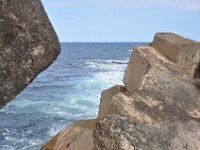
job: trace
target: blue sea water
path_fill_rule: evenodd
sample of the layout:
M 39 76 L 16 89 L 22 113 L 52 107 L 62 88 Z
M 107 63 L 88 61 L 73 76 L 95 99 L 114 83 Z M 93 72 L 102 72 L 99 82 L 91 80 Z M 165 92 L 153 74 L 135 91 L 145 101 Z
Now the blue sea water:
M 61 52 L 58 58 L 48 69 L 43 72 L 23 91 L 11 102 L 4 108 L 0 110 L 0 150 L 36 150 L 38 149 L 56 134 L 71 123 L 77 120 L 94 118 L 97 116 L 100 100 L 101 91 L 118 84 L 122 84 L 123 75 L 134 46 L 143 45 L 147 43 L 61 43 Z

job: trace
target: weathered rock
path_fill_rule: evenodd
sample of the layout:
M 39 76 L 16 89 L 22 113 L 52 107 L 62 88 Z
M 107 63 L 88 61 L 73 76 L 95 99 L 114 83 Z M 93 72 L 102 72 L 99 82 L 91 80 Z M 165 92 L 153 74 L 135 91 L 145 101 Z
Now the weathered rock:
M 129 80 L 126 85 L 127 90 L 132 92 L 134 94 L 134 90 L 140 91 L 140 96 L 148 96 L 154 99 L 161 101 L 164 105 L 168 105 L 177 111 L 182 109 L 188 116 L 196 118 L 200 118 L 200 92 L 199 88 L 195 86 L 189 78 L 181 71 L 177 65 L 170 62 L 164 57 L 155 49 L 151 47 L 140 47 L 134 50 L 141 55 L 139 56 L 147 61 L 150 67 L 148 67 L 148 71 L 140 77 L 140 83 L 133 89 L 129 89 L 129 84 L 133 84 L 131 83 L 135 81 Z M 126 72 L 125 76 L 134 76 L 135 71 L 130 71 L 130 75 Z M 179 117 L 183 116 L 183 112 L 177 115 Z M 172 116 L 175 116 L 175 111 L 173 111 Z M 138 65 L 136 62 L 134 66 Z M 153 115 L 157 116 L 156 114 Z
M 134 105 L 134 100 L 132 97 L 132 95 L 130 96 L 126 94 L 126 90 L 124 86 L 117 85 L 109 89 L 102 92 L 100 102 L 99 111 L 97 119 L 97 121 L 99 121 L 106 117 L 107 115 L 112 114 L 116 114 L 128 116 L 135 120 L 136 120 L 142 123 L 150 124 L 154 124 L 156 122 L 146 114 L 141 111 L 135 106 Z M 137 94 L 133 95 L 136 96 L 136 95 Z
M 93 150 L 94 148 L 93 136 L 92 135 L 93 131 L 96 127 L 96 120 L 88 120 L 86 121 L 78 121 L 76 122 L 72 125 L 66 128 L 59 133 L 49 141 L 46 145 L 41 148 L 41 150 Z
M 124 77 L 124 82 L 125 86 L 116 86 L 103 92 L 101 96 L 101 102 L 98 116 L 95 123 L 93 125 L 97 124 L 97 126 L 92 129 L 93 137 L 93 141 L 92 145 L 94 149 L 99 150 L 181 150 L 185 149 L 192 150 L 200 150 L 200 89 L 195 83 L 192 76 L 195 75 L 194 68 L 196 67 L 196 75 L 198 75 L 200 66 L 198 66 L 199 56 L 198 43 L 193 45 L 193 41 L 185 39 L 176 35 L 170 34 L 157 34 L 157 39 L 155 38 L 153 45 L 155 46 L 142 46 L 135 48 L 128 65 Z M 173 51 L 173 55 L 168 55 L 168 52 L 164 52 L 169 49 Z M 89 131 L 87 129 L 78 136 L 86 135 L 90 138 L 85 132 Z M 196 63 L 192 68 L 188 67 L 194 62 Z M 81 138 L 80 143 L 83 142 Z M 171 59 L 173 57 L 175 61 Z
M 200 43 L 194 41 L 180 36 L 172 33 L 157 33 L 152 44 L 152 46 L 156 48 L 158 50 L 166 57 L 171 61 L 177 63 L 178 65 L 186 74 L 187 75 L 192 78 L 198 78 L 200 73 L 199 67 L 200 59 Z
M 158 50 L 166 57 L 171 61 L 176 62 L 177 62 L 177 56 L 178 56 L 180 51 L 183 46 L 196 44 L 196 42 L 189 39 L 187 39 L 173 33 L 157 33 L 154 38 L 152 45 L 154 47 Z
M 119 93 L 115 95 L 112 100 L 112 108 L 113 106 L 116 110 L 116 112 L 111 114 L 124 115 L 122 116 L 127 116 L 133 120 L 140 123 L 144 124 L 153 125 L 157 123 L 154 119 L 149 116 L 149 114 L 144 112 L 137 107 L 137 102 L 138 100 L 142 101 L 144 99 L 140 97 L 137 97 L 139 99 L 134 99 L 137 95 L 138 96 L 137 94 L 132 95 L 132 97 L 131 97 L 124 93 Z M 134 96 L 135 96 L 134 98 L 133 97 Z
M 134 90 L 138 88 L 142 81 L 142 78 L 148 70 L 150 66 L 150 65 L 147 60 L 143 57 L 141 57 L 139 52 L 137 50 L 133 50 L 135 51 L 133 52 L 128 64 L 128 66 L 125 72 L 124 81 L 124 83 L 127 89 L 130 90 Z M 137 68 L 135 65 L 133 64 L 137 64 Z
M 117 112 L 115 111 L 117 111 L 115 107 L 113 107 L 112 100 L 113 96 L 114 96 L 119 93 L 121 92 L 125 92 L 126 90 L 126 88 L 124 86 L 118 85 L 116 86 L 115 86 L 109 89 L 102 92 L 101 95 L 99 110 L 97 120 L 99 121 L 105 117 L 105 116 L 109 114 L 113 114 Z
M 97 128 L 93 133 L 95 144 L 95 149 L 100 150 L 108 149 L 117 150 L 117 149 L 124 150 L 134 149 L 153 150 L 161 149 L 172 150 L 178 150 L 187 149 L 198 150 L 200 145 L 199 141 L 200 137 L 200 126 L 199 122 L 200 118 L 200 90 L 186 74 L 178 64 L 170 61 L 156 49 L 149 46 L 135 48 L 125 73 L 124 82 L 127 92 L 119 93 L 114 96 L 111 101 L 112 108 L 115 108 L 115 114 L 104 118 L 97 124 Z
M 200 123 L 195 121 L 181 122 L 175 122 L 167 124 L 160 126 L 152 127 L 146 126 L 143 124 L 138 123 L 127 117 L 116 115 L 110 115 L 98 123 L 97 128 L 93 134 L 95 141 L 95 150 L 182 150 L 186 149 L 187 150 L 200 150 Z
M 0 0 L 0 71 L 0 107 L 4 106 L 7 103 L 11 100 L 30 83 L 38 74 L 49 66 L 56 58 L 60 50 L 60 46 L 56 35 L 40 1 L 41 0 Z
M 187 45 L 182 47 L 178 56 L 177 57 L 177 63 L 180 69 L 185 72 L 188 77 L 195 79 L 200 78 L 200 44 L 196 44 L 192 45 Z

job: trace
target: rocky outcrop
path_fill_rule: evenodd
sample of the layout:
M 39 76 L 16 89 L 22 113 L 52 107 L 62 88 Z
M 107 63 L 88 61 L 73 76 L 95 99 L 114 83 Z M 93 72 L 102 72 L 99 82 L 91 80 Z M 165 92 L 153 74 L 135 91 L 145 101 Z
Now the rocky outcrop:
M 30 83 L 38 74 L 49 66 L 56 58 L 59 53 L 60 49 L 59 41 L 55 32 L 45 12 L 40 0 L 0 0 L 0 71 L 0 107 L 2 107 L 11 100 Z
M 91 144 L 90 148 L 84 148 L 80 146 L 76 147 L 78 149 L 89 150 L 87 149 L 103 150 L 159 150 L 181 150 L 185 149 L 192 150 L 200 150 L 200 90 L 199 85 L 195 79 L 199 77 L 198 67 L 199 61 L 199 43 L 192 41 L 171 33 L 157 33 L 151 46 L 142 46 L 135 48 L 131 57 L 124 76 L 124 86 L 116 86 L 103 92 L 102 91 L 99 113 L 97 119 L 92 121 L 92 127 L 88 130 L 88 126 L 91 126 L 91 121 L 84 121 L 84 128 L 82 125 L 83 132 L 78 132 L 78 136 L 75 138 L 69 134 L 69 131 L 76 135 L 74 131 L 77 127 L 73 125 L 65 129 L 55 137 L 65 135 L 65 138 L 57 139 L 53 138 L 49 143 L 42 148 L 42 150 L 52 149 L 53 150 L 59 150 L 57 147 L 61 141 L 70 144 L 63 149 L 74 149 L 69 147 L 77 142 Z M 73 137 L 73 142 L 67 142 Z M 193 64 L 192 69 L 189 67 L 191 63 Z M 167 55 L 168 52 L 173 53 L 172 55 Z M 79 124 L 80 129 L 80 121 L 73 124 Z

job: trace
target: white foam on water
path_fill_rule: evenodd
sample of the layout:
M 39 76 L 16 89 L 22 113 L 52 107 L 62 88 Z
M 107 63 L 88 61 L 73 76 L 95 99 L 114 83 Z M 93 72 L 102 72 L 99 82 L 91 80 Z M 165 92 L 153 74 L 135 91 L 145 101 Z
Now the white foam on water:
M 124 68 L 125 64 L 126 66 L 128 62 L 128 58 L 125 60 L 104 60 L 88 61 L 86 63 L 86 67 L 88 68 L 99 69 L 97 68 L 101 69 L 105 69 L 108 70 L 113 69 L 117 69 Z
M 51 125 L 51 127 L 49 127 L 49 134 L 50 136 L 54 136 L 58 133 L 63 129 L 67 126 L 66 125 L 62 125 L 55 124 Z
M 16 150 L 13 146 L 5 145 L 1 145 L 0 148 L 2 150 Z
M 76 120 L 85 119 L 92 119 L 96 117 L 98 113 L 98 108 L 100 101 L 100 96 L 102 91 L 111 87 L 118 84 L 123 84 L 122 80 L 127 63 L 128 59 L 123 60 L 100 60 L 90 61 L 86 62 L 86 68 L 91 69 L 95 69 L 95 71 L 91 71 L 90 76 L 84 77 L 77 81 L 76 78 L 73 79 L 76 84 L 71 83 L 70 88 L 72 89 L 69 93 L 67 87 L 65 98 L 59 99 L 48 99 L 44 101 L 40 98 L 34 100 L 36 101 L 23 99 L 19 101 L 14 102 L 4 109 L 0 111 L 6 113 L 18 115 L 25 114 L 31 117 L 36 117 L 36 121 L 38 121 L 38 116 L 33 115 L 39 114 L 46 115 L 47 121 L 51 122 L 47 127 L 46 134 L 47 138 L 52 137 L 64 128 Z M 27 149 L 35 150 L 39 146 L 46 142 L 40 137 L 35 137 L 34 139 L 25 137 L 21 138 L 23 139 L 11 138 L 12 133 L 6 132 L 5 131 L 6 141 L 25 145 L 21 150 L 29 150 Z M 34 131 L 30 130 L 23 134 L 33 135 Z M 13 146 L 2 147 L 6 150 L 12 150 Z M 46 94 L 52 94 L 51 92 Z M 29 122 L 26 124 L 29 125 Z

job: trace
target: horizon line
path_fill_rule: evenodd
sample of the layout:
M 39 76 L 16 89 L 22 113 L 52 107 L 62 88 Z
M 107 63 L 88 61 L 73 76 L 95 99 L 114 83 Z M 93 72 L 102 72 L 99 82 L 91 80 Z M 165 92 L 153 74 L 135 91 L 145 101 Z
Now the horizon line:
M 92 41 L 92 42 L 85 41 L 77 42 L 65 42 L 61 41 L 60 43 L 151 43 L 152 41 L 151 42 L 147 41 L 136 41 L 132 42 L 126 41 L 128 42 L 123 41 L 123 42 L 118 41 L 110 42 L 104 42 L 106 41 L 101 42 L 97 41 L 97 42 Z

